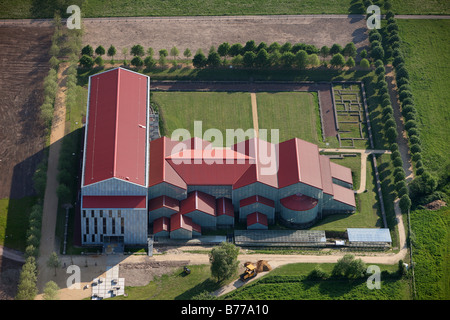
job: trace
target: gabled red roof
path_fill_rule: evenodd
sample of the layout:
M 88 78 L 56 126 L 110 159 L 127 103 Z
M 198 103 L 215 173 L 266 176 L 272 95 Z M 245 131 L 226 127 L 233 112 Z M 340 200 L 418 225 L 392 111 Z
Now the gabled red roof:
M 265 214 L 258 212 L 254 212 L 248 215 L 247 216 L 247 226 L 249 226 L 257 223 L 266 226 L 268 225 L 267 217 Z
M 166 208 L 170 209 L 174 211 L 179 211 L 179 201 L 176 199 L 163 195 L 149 200 L 149 203 L 148 210 L 151 211 L 161 208 Z
M 297 138 L 296 138 L 282 142 L 278 145 L 279 149 L 279 163 L 278 180 L 279 188 L 281 188 L 300 182 L 304 183 L 319 189 L 322 189 L 322 183 L 319 156 L 319 150 L 317 145 L 308 142 Z
M 333 184 L 332 182 L 330 162 L 329 158 L 323 155 L 319 155 L 320 166 L 321 170 L 321 174 L 322 182 L 323 192 L 330 195 L 333 195 Z
M 356 203 L 354 193 L 354 191 L 352 190 L 336 184 L 333 184 L 334 195 L 333 196 L 334 200 L 338 201 L 351 206 L 356 207 Z
M 117 208 L 142 209 L 146 209 L 146 196 L 83 196 L 82 201 L 83 199 L 82 207 L 85 209 L 113 209 Z
M 170 228 L 170 219 L 167 217 L 165 217 L 163 216 L 153 221 L 153 234 L 159 233 L 160 232 L 165 231 L 169 232 Z
M 87 133 L 86 137 L 83 182 L 84 186 L 114 177 L 123 180 L 146 186 L 147 152 L 147 124 L 149 77 L 121 68 L 110 70 L 90 77 L 87 117 Z
M 260 203 L 270 207 L 275 207 L 275 202 L 272 200 L 258 195 L 254 195 L 256 196 L 253 196 L 240 200 L 240 207 L 242 207 L 253 204 L 254 203 Z
M 191 218 L 180 213 L 176 213 L 170 216 L 170 230 L 171 232 L 181 228 L 190 231 L 195 231 L 201 233 L 201 226 L 193 222 Z
M 291 210 L 298 211 L 306 211 L 312 209 L 317 206 L 318 202 L 318 200 L 300 193 L 299 194 L 295 194 L 284 198 L 280 200 L 281 205 L 286 208 Z
M 234 217 L 234 208 L 231 199 L 222 197 L 216 200 L 216 214 L 217 216 L 226 215 L 233 217 Z
M 205 213 L 209 215 L 216 216 L 216 200 L 214 196 L 198 191 L 192 191 L 186 199 L 180 201 L 180 213 L 185 214 L 194 211 L 200 211 Z
M 232 148 L 238 152 L 243 153 L 255 160 L 250 163 L 254 163 L 248 169 L 233 186 L 233 190 L 257 182 L 259 182 L 270 186 L 276 188 L 278 187 L 278 181 L 277 172 L 279 161 L 277 148 L 274 144 L 258 138 L 253 138 L 233 145 Z
M 331 175 L 334 178 L 350 184 L 353 184 L 351 169 L 335 163 L 330 161 Z

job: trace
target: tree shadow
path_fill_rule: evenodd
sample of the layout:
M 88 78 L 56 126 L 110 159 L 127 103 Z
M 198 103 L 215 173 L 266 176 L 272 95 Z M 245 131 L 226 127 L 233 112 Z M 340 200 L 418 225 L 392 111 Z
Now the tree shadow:
M 175 297 L 174 300 L 190 300 L 195 296 L 205 291 L 210 292 L 212 292 L 220 288 L 222 284 L 215 281 L 211 278 L 208 278 L 194 287 L 190 289 Z M 186 275 L 183 271 L 180 274 L 180 276 L 185 277 L 190 275 Z

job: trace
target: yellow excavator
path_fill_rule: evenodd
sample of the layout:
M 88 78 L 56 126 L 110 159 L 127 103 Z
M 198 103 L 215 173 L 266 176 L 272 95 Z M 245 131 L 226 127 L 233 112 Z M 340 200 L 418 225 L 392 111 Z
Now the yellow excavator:
M 240 276 L 240 279 L 243 281 L 245 281 L 255 276 L 256 276 L 257 272 L 256 270 L 256 266 L 250 263 L 246 263 L 245 265 L 244 263 L 245 268 L 246 268 L 244 273 Z

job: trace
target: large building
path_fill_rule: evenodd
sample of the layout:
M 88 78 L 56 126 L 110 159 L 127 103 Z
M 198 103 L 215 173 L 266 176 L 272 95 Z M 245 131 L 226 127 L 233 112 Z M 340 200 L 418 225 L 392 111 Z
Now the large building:
M 246 224 L 248 229 L 266 229 L 278 219 L 283 223 L 298 228 L 304 228 L 313 224 L 324 215 L 336 213 L 354 212 L 356 208 L 351 170 L 331 162 L 326 156 L 320 155 L 317 145 L 296 138 L 276 144 L 253 138 L 226 148 L 213 148 L 210 142 L 198 138 L 194 138 L 179 142 L 163 137 L 150 141 L 148 132 L 149 124 L 149 77 L 124 69 L 118 68 L 90 77 L 83 165 L 82 196 L 82 243 L 86 245 L 102 244 L 105 236 L 119 239 L 126 244 L 142 245 L 147 243 L 147 235 L 185 239 L 200 235 L 202 230 L 234 226 L 235 222 Z

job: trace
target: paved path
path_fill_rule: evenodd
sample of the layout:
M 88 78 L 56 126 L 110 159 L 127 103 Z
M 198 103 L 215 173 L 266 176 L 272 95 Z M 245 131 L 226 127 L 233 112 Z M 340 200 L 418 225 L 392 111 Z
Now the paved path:
M 359 153 L 361 156 L 361 173 L 360 186 L 356 193 L 361 194 L 359 193 L 363 193 L 366 189 L 367 172 L 366 168 L 367 164 L 367 157 L 371 154 L 389 154 L 392 152 L 388 150 L 361 149 L 328 149 L 322 148 L 318 151 L 325 152 L 350 153 Z
M 63 90 L 65 78 L 63 75 L 69 64 L 60 64 L 58 72 L 58 91 L 55 103 L 54 116 L 52 124 L 48 162 L 47 180 L 44 201 L 42 223 L 39 258 L 38 259 L 38 290 L 41 291 L 46 283 L 50 280 L 53 275 L 52 270 L 46 266 L 47 259 L 53 251 L 60 252 L 55 246 L 55 231 L 58 206 L 58 198 L 56 192 L 58 185 L 57 177 L 59 156 L 63 137 L 64 137 L 66 112 L 65 105 L 65 94 Z
M 23 253 L 0 245 L 0 257 L 2 257 L 11 260 L 24 263 L 25 261 L 23 254 Z
M 251 98 L 252 109 L 253 125 L 253 129 L 254 127 L 256 137 L 259 138 L 259 129 L 258 118 L 257 105 L 256 94 L 252 92 L 251 94 L 250 92 Z

